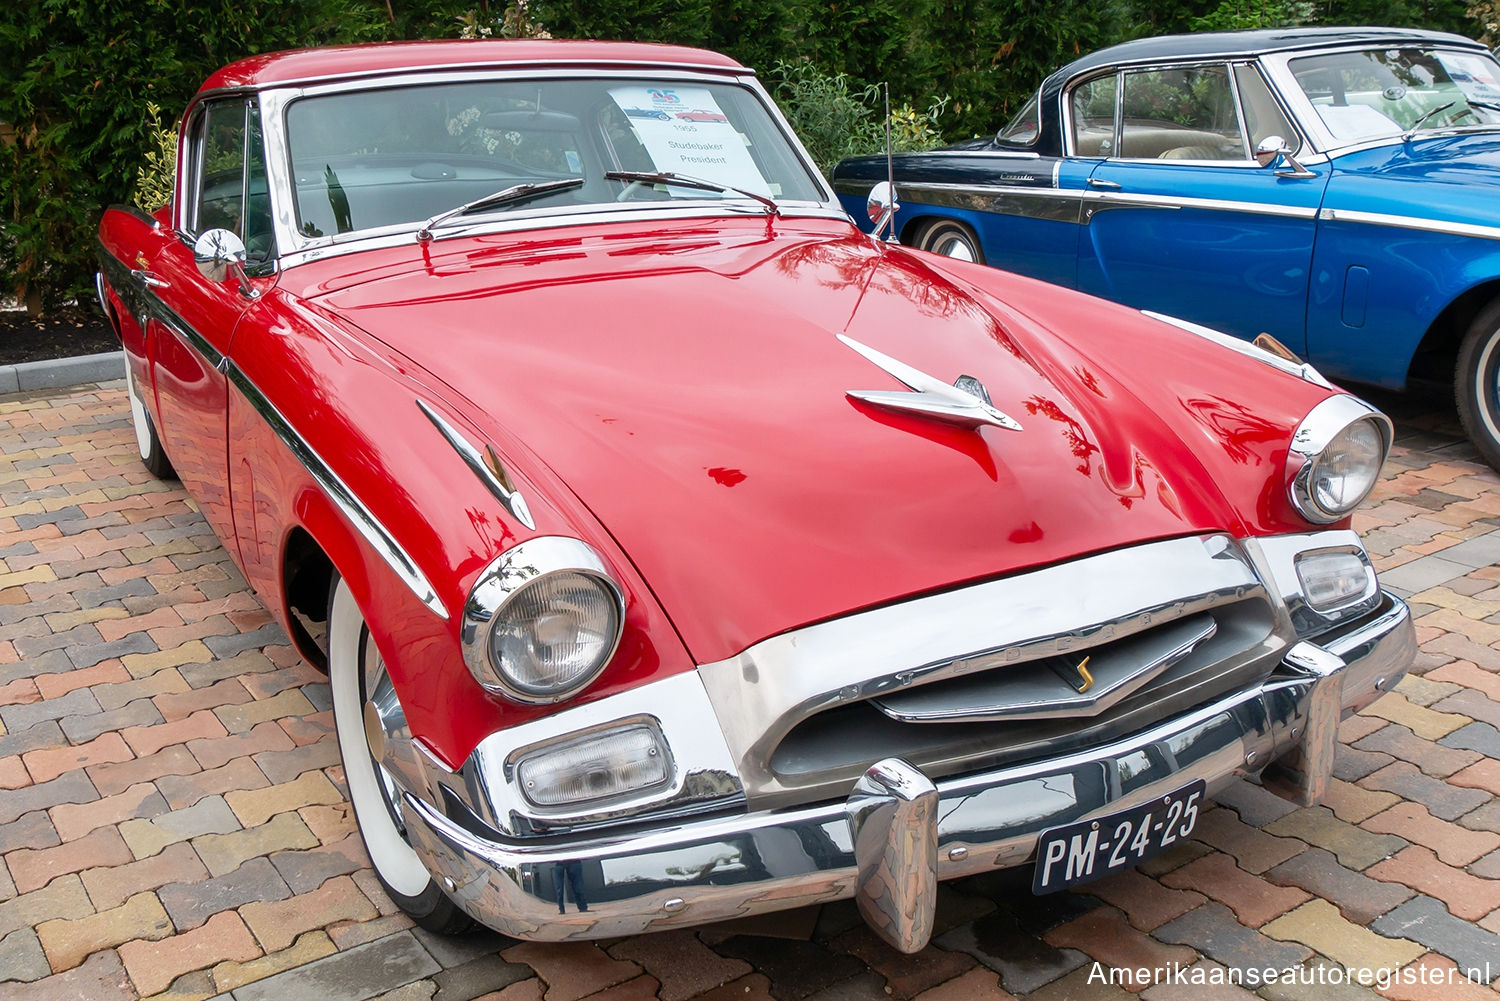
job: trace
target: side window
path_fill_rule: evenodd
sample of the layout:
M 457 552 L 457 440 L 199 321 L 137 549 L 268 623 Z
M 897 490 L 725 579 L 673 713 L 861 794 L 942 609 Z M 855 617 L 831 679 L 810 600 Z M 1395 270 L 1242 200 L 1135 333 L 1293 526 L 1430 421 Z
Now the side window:
M 1244 161 L 1250 159 L 1225 65 L 1195 67 L 1145 70 L 1124 73 L 1120 155 L 1128 158 Z
M 1088 81 L 1075 88 L 1069 96 L 1074 148 L 1075 155 L 1085 157 L 1108 157 L 1114 153 L 1114 134 L 1117 86 L 1117 76 L 1112 74 Z
M 1300 148 L 1301 139 L 1275 99 L 1265 81 L 1252 65 L 1235 65 L 1234 70 L 1243 110 L 1245 126 L 1249 136 L 1249 145 L 1252 152 L 1269 136 L 1281 136 L 1294 154 Z
M 193 229 L 195 235 L 214 228 L 227 229 L 243 238 L 242 226 L 244 197 L 246 104 L 238 99 L 208 106 L 200 119 L 197 170 L 196 210 Z

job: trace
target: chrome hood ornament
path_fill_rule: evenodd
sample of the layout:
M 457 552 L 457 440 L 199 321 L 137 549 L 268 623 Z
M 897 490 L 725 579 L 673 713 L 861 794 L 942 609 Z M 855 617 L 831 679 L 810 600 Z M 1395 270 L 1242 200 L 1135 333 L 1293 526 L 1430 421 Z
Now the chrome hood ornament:
M 979 380 L 971 376 L 960 376 L 957 385 L 951 385 L 839 333 L 838 339 L 908 387 L 912 392 L 864 390 L 846 390 L 846 396 L 881 408 L 915 414 L 972 430 L 988 425 L 1014 431 L 1023 430 L 1019 423 L 990 404 L 987 392 Z

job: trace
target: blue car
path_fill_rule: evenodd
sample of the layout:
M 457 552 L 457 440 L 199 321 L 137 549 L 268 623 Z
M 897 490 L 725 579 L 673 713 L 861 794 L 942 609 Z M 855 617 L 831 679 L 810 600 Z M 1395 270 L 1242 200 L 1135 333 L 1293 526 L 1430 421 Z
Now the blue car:
M 1244 338 L 1268 333 L 1331 377 L 1400 389 L 1418 380 L 1452 379 L 1459 416 L 1484 459 L 1500 470 L 1500 63 L 1479 43 L 1446 33 L 1374 28 L 1320 28 L 1172 36 L 1133 41 L 1086 56 L 1051 74 L 1017 116 L 994 136 L 927 153 L 895 156 L 896 236 L 903 243 L 954 258 L 993 265 Z M 852 216 L 866 219 L 866 197 L 889 170 L 884 156 L 848 159 L 835 168 L 834 186 Z

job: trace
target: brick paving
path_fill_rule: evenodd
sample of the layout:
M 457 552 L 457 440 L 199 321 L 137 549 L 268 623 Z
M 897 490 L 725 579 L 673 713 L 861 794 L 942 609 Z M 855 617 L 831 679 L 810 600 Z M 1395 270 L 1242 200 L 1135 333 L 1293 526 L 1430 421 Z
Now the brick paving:
M 122 384 L 110 383 L 48 394 L 0 398 L 0 993 L 7 1000 L 111 998 L 510 1001 L 976 999 L 1262 999 L 1266 1001 L 1495 998 L 1500 966 L 1500 567 L 1500 477 L 1475 461 L 1439 398 L 1380 398 L 1398 419 L 1398 442 L 1377 493 L 1355 519 L 1385 583 L 1408 597 L 1418 621 L 1420 660 L 1397 693 L 1343 724 L 1337 777 L 1324 805 L 1300 811 L 1249 782 L 1233 786 L 1203 815 L 1195 839 L 1137 869 L 1056 897 L 1031 898 L 1028 872 L 990 874 L 943 885 L 934 943 L 917 956 L 899 956 L 875 940 L 847 902 L 738 923 L 588 944 L 519 943 L 487 932 L 442 940 L 413 927 L 379 890 L 351 820 L 322 677 L 295 657 L 181 489 L 155 481 L 137 463 Z M 1216 982 L 1261 966 L 1301 973 L 1286 983 Z M 1370 986 L 1337 982 L 1352 968 L 1386 978 Z

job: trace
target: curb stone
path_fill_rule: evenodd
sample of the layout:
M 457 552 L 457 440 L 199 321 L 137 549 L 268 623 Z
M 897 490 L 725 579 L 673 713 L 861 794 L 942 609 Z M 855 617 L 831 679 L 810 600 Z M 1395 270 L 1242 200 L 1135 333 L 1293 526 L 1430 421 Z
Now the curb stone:
M 20 363 L 0 366 L 0 395 L 44 389 L 68 387 L 123 378 L 123 361 L 121 351 L 112 351 L 90 355 Z

